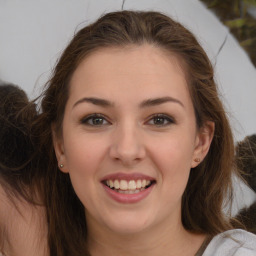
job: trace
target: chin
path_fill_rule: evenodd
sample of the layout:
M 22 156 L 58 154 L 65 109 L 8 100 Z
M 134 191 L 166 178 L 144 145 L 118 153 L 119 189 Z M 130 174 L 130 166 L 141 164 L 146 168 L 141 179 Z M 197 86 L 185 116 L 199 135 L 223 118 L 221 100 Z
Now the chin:
M 143 232 L 148 229 L 151 225 L 150 223 L 153 222 L 149 220 L 147 216 L 138 214 L 138 212 L 133 212 L 135 213 L 130 213 L 114 215 L 110 216 L 113 218 L 104 219 L 104 221 L 109 230 L 110 230 L 114 233 L 122 235 L 130 235 L 138 233 Z
M 121 223 L 113 225 L 112 225 L 109 227 L 113 233 L 115 233 L 121 235 L 132 235 L 140 233 L 144 233 L 143 232 L 148 229 L 147 228 L 146 226 L 140 225 L 136 223 L 131 223 L 125 222 L 127 223 Z

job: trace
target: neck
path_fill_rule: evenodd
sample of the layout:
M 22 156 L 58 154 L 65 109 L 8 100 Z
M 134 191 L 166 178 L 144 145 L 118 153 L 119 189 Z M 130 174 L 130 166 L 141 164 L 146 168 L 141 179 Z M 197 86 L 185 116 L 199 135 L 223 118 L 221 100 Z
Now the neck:
M 158 224 L 156 227 L 133 234 L 118 234 L 110 230 L 104 229 L 102 227 L 92 230 L 88 229 L 88 243 L 90 252 L 92 256 L 105 256 L 109 255 L 116 256 L 122 255 L 123 256 L 133 256 L 144 255 L 151 256 L 155 255 L 172 256 L 180 255 L 185 256 L 194 256 L 204 241 L 206 236 L 191 233 L 184 229 L 181 222 L 171 226 L 167 226 L 162 223 Z

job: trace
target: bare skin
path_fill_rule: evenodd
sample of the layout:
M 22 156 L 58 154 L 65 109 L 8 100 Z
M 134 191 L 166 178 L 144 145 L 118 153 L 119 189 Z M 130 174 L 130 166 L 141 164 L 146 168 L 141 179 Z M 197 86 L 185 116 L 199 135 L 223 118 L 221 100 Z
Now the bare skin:
M 45 222 L 45 214 L 44 207 L 40 206 L 34 206 L 25 201 L 21 199 L 14 199 L 14 202 L 10 200 L 1 186 L 0 187 L 0 251 L 6 256 L 24 256 L 33 255 L 44 256 L 49 255 L 47 245 L 47 226 Z M 13 203 L 16 205 L 15 207 Z

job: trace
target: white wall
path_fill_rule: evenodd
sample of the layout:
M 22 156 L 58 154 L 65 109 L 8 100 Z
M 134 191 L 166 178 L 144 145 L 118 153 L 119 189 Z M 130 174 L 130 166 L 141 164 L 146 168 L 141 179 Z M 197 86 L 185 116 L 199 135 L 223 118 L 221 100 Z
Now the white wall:
M 78 0 L 74 1 L 66 0 L 0 0 L 0 79 L 20 85 L 32 97 L 37 96 L 48 77 L 52 68 L 61 52 L 76 30 L 96 19 L 100 15 L 111 10 L 120 10 L 123 3 L 123 0 Z M 235 39 L 230 35 L 226 27 L 221 24 L 216 17 L 197 0 L 125 0 L 123 9 L 154 10 L 158 10 L 170 15 L 192 30 L 197 36 L 213 62 L 216 66 L 216 78 L 231 120 L 236 140 L 241 140 L 245 136 L 256 132 L 256 71 L 246 54 L 239 46 Z M 216 55 L 227 35 L 227 41 L 218 57 Z

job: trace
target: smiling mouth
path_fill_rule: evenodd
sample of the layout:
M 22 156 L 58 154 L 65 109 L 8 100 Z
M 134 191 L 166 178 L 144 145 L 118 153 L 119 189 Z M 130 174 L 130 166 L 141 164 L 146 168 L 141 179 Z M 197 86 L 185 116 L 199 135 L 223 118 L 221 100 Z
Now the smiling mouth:
M 116 179 L 114 180 L 107 180 L 103 181 L 103 184 L 115 191 L 122 194 L 135 194 L 147 189 L 157 182 L 153 180 L 140 179 L 136 180 L 120 180 Z

